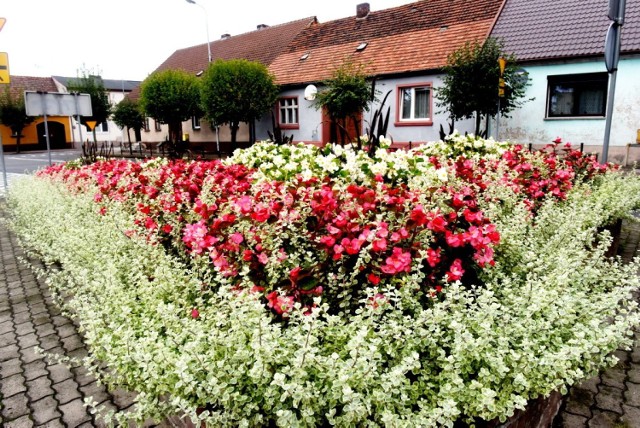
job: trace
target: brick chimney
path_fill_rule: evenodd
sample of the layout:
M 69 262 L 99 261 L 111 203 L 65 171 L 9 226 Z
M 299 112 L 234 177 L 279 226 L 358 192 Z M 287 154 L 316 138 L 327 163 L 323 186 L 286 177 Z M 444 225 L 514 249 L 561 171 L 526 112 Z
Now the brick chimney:
M 362 3 L 357 5 L 356 10 L 356 19 L 363 19 L 367 17 L 370 11 L 370 7 L 369 3 Z
M 264 24 L 260 24 L 258 25 L 257 26 L 257 30 L 261 30 L 269 27 L 268 25 Z

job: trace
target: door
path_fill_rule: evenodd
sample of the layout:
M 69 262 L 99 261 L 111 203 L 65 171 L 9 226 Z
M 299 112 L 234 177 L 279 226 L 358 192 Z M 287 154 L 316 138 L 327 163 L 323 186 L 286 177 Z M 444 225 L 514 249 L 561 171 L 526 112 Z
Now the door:
M 343 143 L 347 144 L 356 140 L 362 133 L 362 112 L 360 112 L 353 118 L 348 118 L 344 121 L 340 121 L 336 124 L 333 124 L 325 108 L 322 109 L 322 142 L 325 144 L 332 142 L 340 144 Z

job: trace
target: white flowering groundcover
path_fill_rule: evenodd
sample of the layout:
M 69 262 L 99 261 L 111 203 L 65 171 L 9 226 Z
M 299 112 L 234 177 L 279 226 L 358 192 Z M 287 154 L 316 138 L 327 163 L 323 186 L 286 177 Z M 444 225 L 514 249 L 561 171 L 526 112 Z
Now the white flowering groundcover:
M 91 354 L 82 362 L 107 385 L 138 392 L 136 412 L 123 415 L 96 408 L 109 424 L 180 414 L 217 426 L 441 426 L 507 418 L 532 399 L 560 391 L 616 362 L 611 352 L 632 344 L 632 330 L 640 318 L 632 293 L 639 288 L 638 261 L 628 264 L 604 256 L 612 237 L 603 229 L 640 207 L 640 180 L 557 143 L 535 154 L 515 145 L 455 135 L 442 142 L 407 151 L 380 149 L 373 153 L 340 147 L 281 146 L 262 142 L 221 162 L 151 160 L 143 164 L 106 159 L 85 167 L 73 162 L 42 171 L 35 177 L 15 183 L 8 197 L 12 226 L 26 247 L 59 269 L 44 272 L 59 304 L 77 320 Z

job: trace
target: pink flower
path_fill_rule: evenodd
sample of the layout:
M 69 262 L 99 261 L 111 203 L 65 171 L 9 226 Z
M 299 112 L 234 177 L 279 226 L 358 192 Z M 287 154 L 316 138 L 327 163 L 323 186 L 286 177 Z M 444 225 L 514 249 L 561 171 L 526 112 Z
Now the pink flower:
M 358 254 L 364 241 L 359 239 L 353 239 L 343 238 L 341 242 L 342 246 L 349 255 L 353 255 Z
M 252 200 L 249 196 L 245 195 L 246 196 L 243 196 L 235 202 L 237 207 L 239 208 L 242 214 L 246 214 L 250 212 L 252 208 Z
M 266 265 L 268 262 L 268 256 L 263 252 L 261 252 L 258 256 L 258 260 L 261 264 Z
M 384 294 L 378 293 L 377 294 L 370 298 L 369 301 L 371 305 L 374 309 L 376 309 L 381 306 L 387 304 L 389 301 L 387 297 Z
M 191 317 L 194 319 L 198 319 L 200 315 L 198 310 L 195 307 L 191 312 Z
M 465 272 L 463 268 L 462 267 L 462 263 L 460 259 L 455 259 L 453 263 L 451 265 L 448 272 L 446 274 L 448 282 L 449 281 L 456 281 L 461 279 Z
M 387 248 L 387 243 L 386 239 L 385 240 L 384 238 L 373 241 L 372 246 L 372 250 L 378 252 L 382 252 L 386 250 Z
M 405 252 L 399 247 L 394 247 L 391 255 L 385 260 L 385 264 L 381 266 L 381 271 L 387 274 L 392 275 L 402 272 L 409 272 L 411 267 L 411 255 L 409 252 Z
M 244 238 L 242 234 L 237 232 L 232 234 L 229 237 L 232 242 L 236 244 L 241 244 L 244 240 Z
M 450 247 L 455 248 L 463 246 L 465 242 L 464 238 L 464 234 L 455 234 L 447 230 L 445 233 L 446 242 Z
M 431 248 L 430 247 L 427 251 L 427 261 L 430 267 L 434 268 L 440 263 L 441 259 L 439 250 L 435 250 Z
M 274 310 L 277 314 L 281 315 L 290 312 L 293 308 L 294 299 L 290 296 L 284 296 L 277 292 L 278 291 L 273 291 L 267 295 L 268 307 Z

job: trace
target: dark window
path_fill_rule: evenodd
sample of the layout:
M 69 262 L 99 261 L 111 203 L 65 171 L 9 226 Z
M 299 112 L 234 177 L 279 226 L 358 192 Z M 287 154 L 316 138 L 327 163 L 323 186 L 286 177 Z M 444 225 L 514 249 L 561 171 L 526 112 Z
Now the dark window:
M 144 120 L 144 131 L 149 132 L 150 130 L 150 128 L 149 117 L 145 117 Z
M 154 121 L 155 125 L 155 131 L 160 132 L 161 130 L 161 122 L 159 120 L 155 119 Z
M 100 124 L 102 133 L 103 132 L 107 132 L 109 131 L 108 126 L 108 122 L 105 121 Z
M 192 116 L 192 128 L 193 130 L 197 130 L 201 129 L 201 127 L 200 118 L 196 116 Z
M 551 118 L 558 117 L 604 117 L 606 113 L 608 74 L 604 72 L 600 73 L 581 74 L 558 76 L 548 76 L 548 98 L 547 117 Z

